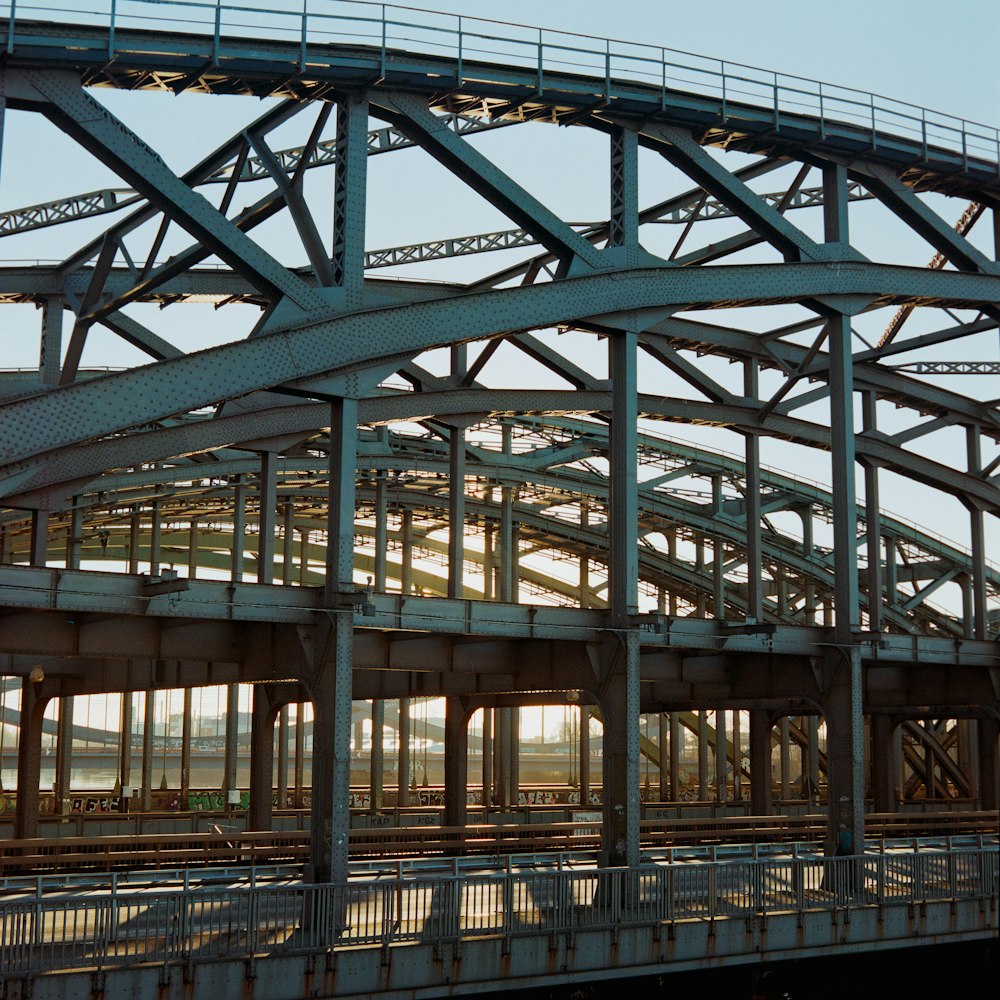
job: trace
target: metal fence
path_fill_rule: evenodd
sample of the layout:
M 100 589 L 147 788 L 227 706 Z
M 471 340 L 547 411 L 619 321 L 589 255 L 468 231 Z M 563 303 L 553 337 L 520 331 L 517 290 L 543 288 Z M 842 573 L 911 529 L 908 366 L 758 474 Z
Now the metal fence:
M 641 100 L 656 92 L 664 109 L 676 94 L 700 95 L 720 109 L 723 119 L 752 107 L 770 112 L 775 130 L 781 130 L 782 117 L 807 116 L 818 121 L 818 139 L 840 124 L 869 135 L 874 147 L 882 136 L 901 136 L 925 151 L 932 147 L 958 154 L 966 167 L 970 158 L 1000 165 L 1000 130 L 881 95 L 665 47 L 361 0 L 301 0 L 283 5 L 276 0 L 8 0 L 0 5 L 0 16 L 7 14 L 7 52 L 15 52 L 18 21 L 39 20 L 103 28 L 108 60 L 119 54 L 118 31 L 141 29 L 181 32 L 210 39 L 212 62 L 219 63 L 227 40 L 254 38 L 285 44 L 300 70 L 322 66 L 332 58 L 322 48 L 331 44 L 362 47 L 374 54 L 382 71 L 389 65 L 406 69 L 401 52 L 448 60 L 459 83 L 468 64 L 493 64 L 498 74 L 529 71 L 540 94 L 555 76 L 563 88 L 575 77 L 585 84 L 583 91 L 599 99 L 630 94 L 629 85 L 642 87 Z
M 385 946 L 410 942 L 435 942 L 487 935 L 530 935 L 639 926 L 692 918 L 735 918 L 772 913 L 900 904 L 945 899 L 995 898 L 998 890 L 998 851 L 990 847 L 963 851 L 918 852 L 829 859 L 814 857 L 655 865 L 626 869 L 497 873 L 365 880 L 345 885 L 276 885 L 147 891 L 116 884 L 107 893 L 74 894 L 30 892 L 0 901 L 0 975 L 248 956 L 334 947 Z

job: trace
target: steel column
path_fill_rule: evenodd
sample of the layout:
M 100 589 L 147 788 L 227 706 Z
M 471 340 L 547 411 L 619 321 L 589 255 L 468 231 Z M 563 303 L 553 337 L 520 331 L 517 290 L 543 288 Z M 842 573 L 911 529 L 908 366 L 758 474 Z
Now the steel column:
M 447 597 L 460 599 L 464 597 L 464 539 L 465 517 L 465 472 L 466 466 L 465 443 L 465 432 L 463 427 L 451 427 L 449 438 L 449 485 L 448 572 Z
M 191 765 L 191 748 L 193 713 L 193 696 L 192 689 L 188 687 L 183 689 L 181 760 L 180 787 L 180 807 L 183 812 L 190 808 Z
M 609 441 L 609 517 L 609 598 L 611 633 L 601 650 L 602 670 L 599 700 L 604 722 L 604 749 L 602 761 L 602 862 L 610 866 L 635 865 L 639 862 L 640 776 L 639 728 L 640 724 L 639 659 L 638 633 L 631 625 L 638 608 L 638 487 L 637 468 L 638 434 L 636 334 L 631 331 L 618 331 L 609 338 L 609 366 L 612 382 L 612 405 Z
M 152 785 L 153 757 L 154 753 L 153 742 L 155 726 L 155 691 L 151 689 L 145 692 L 141 768 L 141 802 L 140 807 L 142 812 L 147 812 L 151 810 L 152 802 Z
M 484 818 L 488 820 L 489 813 L 493 806 L 493 756 L 494 752 L 493 725 L 494 709 L 485 706 L 482 710 L 482 744 L 481 757 L 482 761 L 481 772 L 482 801 L 484 812 Z
M 40 381 L 46 386 L 55 386 L 59 384 L 62 358 L 62 339 L 64 302 L 61 297 L 53 296 L 45 298 L 42 308 L 42 326 L 40 347 L 39 368 Z
M 768 712 L 761 709 L 750 709 L 749 714 L 750 809 L 752 815 L 759 816 L 771 815 L 773 809 L 772 796 L 771 736 L 772 732 L 772 721 Z
M 448 827 L 465 827 L 467 822 L 468 758 L 468 710 L 462 698 L 449 696 L 446 700 L 445 721 L 445 798 L 444 825 Z
M 995 716 L 985 716 L 978 719 L 979 808 L 984 811 L 994 811 L 1000 808 L 1000 741 L 1000 720 Z
M 238 746 L 239 724 L 239 684 L 231 683 L 226 688 L 225 746 L 223 790 L 225 801 L 225 810 L 230 813 L 237 808 L 239 791 L 238 786 Z
M 43 720 L 46 706 L 51 696 L 43 687 L 44 682 L 33 682 L 27 677 L 22 680 L 20 708 L 21 719 L 18 743 L 17 764 L 17 788 L 13 832 L 13 839 L 31 839 L 38 836 L 39 814 L 39 795 Z
M 247 812 L 246 827 L 247 831 L 267 831 L 272 829 L 273 808 L 274 722 L 280 707 L 272 702 L 265 684 L 257 684 L 252 687 L 251 721 L 249 806 Z
M 375 815 L 380 814 L 383 808 L 384 790 L 384 750 L 385 704 L 382 698 L 373 698 L 371 704 L 371 718 L 370 785 L 370 812 Z
M 871 757 L 873 804 L 875 813 L 892 813 L 898 810 L 898 785 L 899 763 L 895 750 L 895 720 L 885 714 L 876 714 L 871 717 Z
M 53 789 L 55 812 L 58 816 L 69 812 L 71 785 L 74 698 L 64 695 L 58 699 L 58 719 L 55 766 L 55 780 Z
M 880 633 L 883 629 L 883 589 L 881 516 L 879 494 L 879 468 L 875 462 L 864 462 L 866 545 L 867 550 L 868 608 L 869 630 Z M 877 432 L 876 397 L 874 392 L 865 392 L 862 397 L 863 431 L 868 433 Z
M 411 700 L 407 698 L 399 699 L 397 731 L 397 806 L 406 808 L 409 804 L 409 797 L 410 775 L 412 766 L 410 745 L 411 739 Z
M 758 435 L 754 433 L 744 434 L 745 456 L 745 513 L 747 548 L 747 620 L 755 623 L 763 620 L 762 544 L 761 533 L 760 476 L 760 447 Z M 758 399 L 758 368 L 755 360 L 747 360 L 744 369 L 744 393 L 750 400 Z
M 133 727 L 133 692 L 127 691 L 121 694 L 121 725 L 119 741 L 119 752 L 118 777 L 121 793 L 126 802 L 131 798 L 131 763 L 132 749 L 131 742 Z
M 273 583 L 276 541 L 277 487 L 277 453 L 270 451 L 260 452 L 260 469 L 258 487 L 258 500 L 259 504 L 258 523 L 257 582 L 264 584 Z
M 346 309 L 360 308 L 363 298 L 368 139 L 368 102 L 358 95 L 349 95 L 338 101 L 336 120 L 336 159 L 333 216 L 332 275 L 334 287 L 344 288 Z
M 970 544 L 972 560 L 972 585 L 974 637 L 978 639 L 987 639 L 989 635 L 988 624 L 986 574 L 986 541 L 983 509 L 968 502 L 970 517 Z M 980 441 L 980 429 L 975 425 L 967 427 L 967 450 L 969 471 L 974 474 L 981 474 L 982 467 Z
M 716 779 L 716 801 L 723 802 L 727 801 L 727 779 L 726 775 L 728 759 L 728 742 L 725 710 L 719 709 L 715 713 L 715 757 Z
M 287 704 L 281 707 L 278 718 L 277 780 L 277 809 L 283 809 L 287 808 L 288 784 L 288 747 L 289 725 L 289 709 Z

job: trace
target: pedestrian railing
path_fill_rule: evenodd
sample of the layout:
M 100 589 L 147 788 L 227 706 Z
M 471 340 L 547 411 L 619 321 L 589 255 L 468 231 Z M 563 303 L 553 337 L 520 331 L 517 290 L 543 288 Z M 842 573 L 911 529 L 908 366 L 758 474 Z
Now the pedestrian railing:
M 19 34 L 18 27 L 31 20 L 103 29 L 97 43 L 109 61 L 130 54 L 127 32 L 146 30 L 181 33 L 205 39 L 209 60 L 218 66 L 228 57 L 255 58 L 251 48 L 226 49 L 228 44 L 249 38 L 277 43 L 300 73 L 331 64 L 330 44 L 362 50 L 359 69 L 373 59 L 374 77 L 415 68 L 410 55 L 447 61 L 456 85 L 461 84 L 471 66 L 492 65 L 497 82 L 523 83 L 527 73 L 538 95 L 567 88 L 589 96 L 595 106 L 621 96 L 644 102 L 654 99 L 665 109 L 680 95 L 705 97 L 724 119 L 744 117 L 748 108 L 765 112 L 774 133 L 805 116 L 815 121 L 819 141 L 842 125 L 866 138 L 873 149 L 887 137 L 902 137 L 926 155 L 931 148 L 952 152 L 967 169 L 970 159 L 1000 166 L 1000 129 L 872 93 L 660 46 L 359 0 L 160 0 L 8 0 L 0 5 L 0 17 L 7 14 L 6 45 L 8 54 L 33 44 L 30 33 Z M 256 57 L 273 61 L 274 53 L 261 50 Z
M 473 938 L 486 935 L 519 936 L 642 926 L 691 919 L 725 919 L 788 912 L 921 903 L 936 900 L 988 899 L 993 913 L 998 889 L 998 851 L 992 846 L 964 851 L 879 854 L 845 858 L 799 857 L 645 866 L 634 868 L 495 873 L 403 878 L 371 878 L 342 885 L 271 885 L 139 891 L 125 883 L 103 893 L 71 894 L 24 891 L 0 900 L 0 977 L 58 970 L 116 967 L 361 946 L 378 947 Z

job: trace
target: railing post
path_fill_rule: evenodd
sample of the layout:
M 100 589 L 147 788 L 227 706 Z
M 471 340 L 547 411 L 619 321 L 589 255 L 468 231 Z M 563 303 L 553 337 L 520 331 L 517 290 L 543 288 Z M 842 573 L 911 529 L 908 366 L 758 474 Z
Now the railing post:
M 304 71 L 306 62 L 307 40 L 308 24 L 307 26 L 308 12 L 308 0 L 303 0 L 301 19 L 300 46 L 300 56 L 299 63 L 300 71 Z
M 543 88 L 543 33 L 540 27 L 538 31 L 537 71 L 537 90 L 539 95 L 541 95 Z
M 964 171 L 968 171 L 967 133 L 967 125 L 966 120 L 962 119 L 962 145 L 963 167 Z
M 222 0 L 216 0 L 216 6 L 214 23 L 213 44 L 213 65 L 217 66 L 219 64 L 220 54 L 221 15 L 221 4 Z
M 870 93 L 870 105 L 871 127 L 872 138 L 871 147 L 873 151 L 877 146 L 876 127 L 876 119 L 875 100 L 874 93 Z
M 666 67 L 665 48 L 661 46 L 661 111 L 666 109 L 666 94 L 667 90 L 666 77 Z
M 774 115 L 774 127 L 776 133 L 780 132 L 779 97 L 779 89 L 777 73 L 773 73 L 773 93 Z
M 111 0 L 110 11 L 110 17 L 108 41 L 108 59 L 111 60 L 114 58 L 114 44 L 115 30 L 116 8 L 117 0 Z
M 820 140 L 825 142 L 825 120 L 824 101 L 823 86 L 822 81 L 820 81 L 818 94 L 819 98 L 819 114 Z
M 386 57 L 387 35 L 386 6 L 384 3 L 381 8 L 382 16 L 381 45 L 380 62 L 380 77 L 384 78 L 386 71 Z
M 728 117 L 727 112 L 727 81 L 725 71 L 725 64 L 723 60 L 720 64 L 720 72 L 722 83 L 722 122 L 725 123 Z
M 463 79 L 463 19 L 460 14 L 458 17 L 458 46 L 457 69 L 457 84 L 461 86 Z
M 606 39 L 605 67 L 605 100 L 610 102 L 611 77 L 610 62 L 610 39 Z
M 16 18 L 16 0 L 11 0 L 7 34 L 7 53 L 10 54 L 14 52 L 14 29 Z

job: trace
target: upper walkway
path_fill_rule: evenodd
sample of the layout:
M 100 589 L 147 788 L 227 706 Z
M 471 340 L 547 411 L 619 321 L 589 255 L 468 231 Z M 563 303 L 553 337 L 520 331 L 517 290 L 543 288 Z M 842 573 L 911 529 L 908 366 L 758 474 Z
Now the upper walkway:
M 954 192 L 1000 187 L 1000 129 L 864 91 L 659 46 L 385 4 L 312 0 L 293 9 L 270 0 L 71 0 L 42 4 L 11 1 L 0 6 L 8 60 L 71 66 L 82 71 L 86 85 L 309 98 L 328 85 L 400 86 L 446 96 L 448 104 L 474 107 L 489 117 L 576 123 L 596 112 L 701 129 L 700 141 L 757 153 L 813 147 L 855 155 L 909 170 L 920 177 L 917 187 Z

